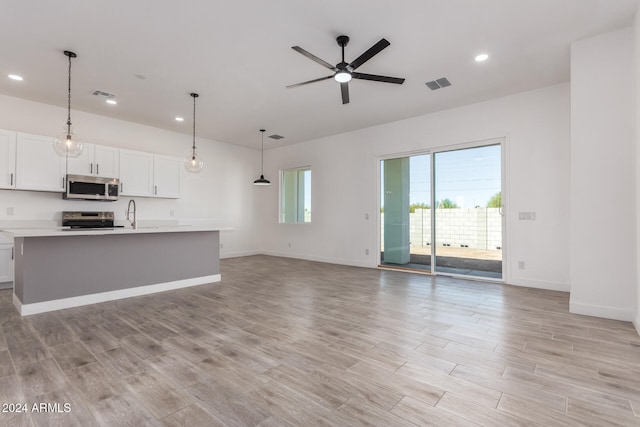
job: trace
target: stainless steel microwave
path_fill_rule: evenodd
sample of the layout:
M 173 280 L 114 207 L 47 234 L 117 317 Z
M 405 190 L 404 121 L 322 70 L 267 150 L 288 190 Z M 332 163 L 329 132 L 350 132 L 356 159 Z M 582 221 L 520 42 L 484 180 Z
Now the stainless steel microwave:
M 73 175 L 67 175 L 66 184 L 66 190 L 63 194 L 64 199 L 96 200 L 101 201 L 114 201 L 118 200 L 119 192 L 119 179 L 115 178 L 108 178 L 91 176 Z

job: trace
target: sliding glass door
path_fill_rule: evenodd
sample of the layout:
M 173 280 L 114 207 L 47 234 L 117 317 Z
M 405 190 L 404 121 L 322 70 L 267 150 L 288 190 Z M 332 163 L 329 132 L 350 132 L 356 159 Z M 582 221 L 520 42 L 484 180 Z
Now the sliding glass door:
M 381 210 L 380 214 L 381 234 L 380 266 L 408 269 L 439 273 L 502 279 L 502 162 L 501 143 L 387 159 L 380 161 Z
M 381 161 L 381 244 L 381 255 L 380 264 L 386 266 L 408 268 L 431 271 L 431 191 L 430 154 L 419 155 L 390 159 Z
M 433 153 L 435 177 L 434 183 L 435 215 L 435 271 L 447 273 L 496 278 L 502 278 L 502 210 L 501 167 L 501 144 Z

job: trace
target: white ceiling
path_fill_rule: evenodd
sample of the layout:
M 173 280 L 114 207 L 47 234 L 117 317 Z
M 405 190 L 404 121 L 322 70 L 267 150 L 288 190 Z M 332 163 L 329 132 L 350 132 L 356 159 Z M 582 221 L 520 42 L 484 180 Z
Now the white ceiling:
M 192 100 L 188 93 L 197 91 L 197 136 L 259 148 L 261 127 L 286 137 L 278 142 L 266 139 L 265 148 L 304 141 L 568 81 L 570 42 L 632 24 L 639 0 L 326 0 L 318 1 L 282 0 L 188 0 L 183 2 L 163 0 L 1 0 L 0 5 L 0 93 L 66 107 L 67 59 L 61 51 L 74 50 L 72 108 L 189 134 L 191 130 Z M 332 79 L 288 90 L 287 85 L 329 75 L 330 71 L 291 49 L 296 44 L 332 64 L 340 62 L 340 50 L 334 38 L 344 33 L 352 39 L 345 52 L 348 63 L 383 37 L 392 44 L 360 68 L 359 72 L 407 78 L 403 85 L 356 80 L 350 83 L 351 103 L 342 106 L 339 84 Z M 431 92 L 424 82 L 446 76 L 454 86 Z M 117 95 L 118 106 L 111 106 L 91 94 L 95 88 Z M 484 63 L 474 63 L 474 56 L 485 51 L 491 58 Z M 25 80 L 19 83 L 5 78 L 10 72 L 22 75 Z M 173 120 L 177 114 L 186 118 L 181 124 Z

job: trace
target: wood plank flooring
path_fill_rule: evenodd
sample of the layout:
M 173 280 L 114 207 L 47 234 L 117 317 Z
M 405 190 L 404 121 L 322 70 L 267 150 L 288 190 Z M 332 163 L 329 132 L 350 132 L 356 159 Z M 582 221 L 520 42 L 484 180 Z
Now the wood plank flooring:
M 221 260 L 222 281 L 218 283 L 21 318 L 11 304 L 11 290 L 0 291 L 0 403 L 27 403 L 27 413 L 0 412 L 0 425 L 39 426 L 341 426 L 364 425 L 399 426 L 532 426 L 623 426 L 640 425 L 640 337 L 629 323 L 568 314 L 568 294 L 471 281 L 334 265 L 264 256 Z M 55 412 L 33 412 L 33 403 L 59 403 Z M 70 404 L 70 412 L 62 410 L 64 404 Z

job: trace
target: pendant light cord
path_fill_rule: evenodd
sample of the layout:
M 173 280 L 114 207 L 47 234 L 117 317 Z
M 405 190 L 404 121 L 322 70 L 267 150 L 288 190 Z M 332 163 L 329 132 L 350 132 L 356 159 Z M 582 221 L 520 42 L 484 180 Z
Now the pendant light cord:
M 69 136 L 71 133 L 71 115 L 70 111 L 71 105 L 71 65 L 72 57 L 70 54 L 68 57 L 69 61 L 68 72 L 68 111 L 67 128 L 67 132 Z
M 261 148 L 261 176 L 264 176 L 264 170 L 263 166 L 264 164 L 264 135 L 265 129 L 261 129 L 261 141 L 262 139 Z
M 195 137 L 195 132 L 196 126 L 195 128 L 196 118 L 196 100 L 197 94 L 192 94 L 193 98 L 193 136 L 192 155 L 192 159 L 195 159 L 195 152 L 196 148 Z

